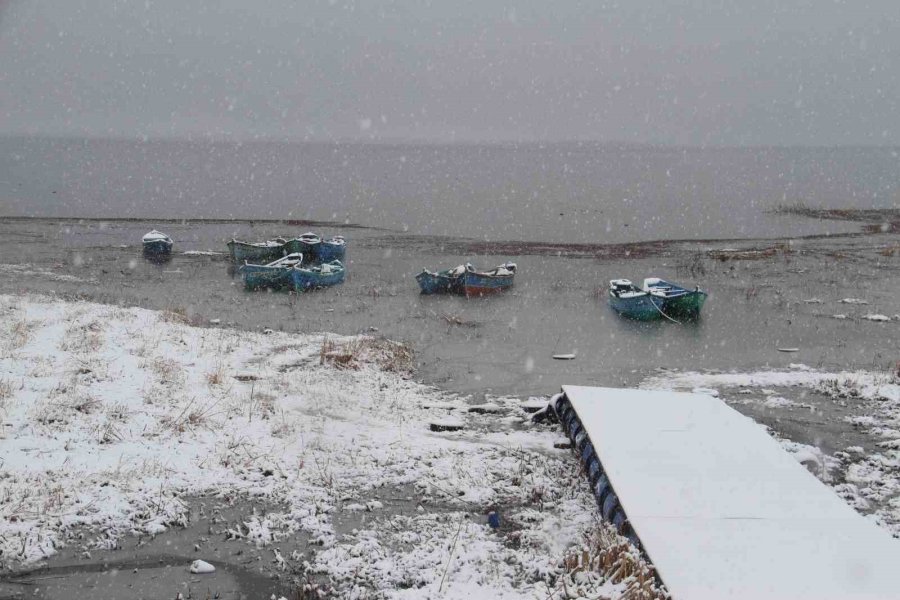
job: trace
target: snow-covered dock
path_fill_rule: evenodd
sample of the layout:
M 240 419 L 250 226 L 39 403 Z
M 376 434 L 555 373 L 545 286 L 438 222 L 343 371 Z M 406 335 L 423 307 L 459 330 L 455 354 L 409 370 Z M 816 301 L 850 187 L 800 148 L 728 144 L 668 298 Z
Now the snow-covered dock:
M 675 600 L 736 599 L 900 599 L 900 542 L 852 509 L 783 450 L 762 427 L 715 398 L 703 394 L 660 391 L 565 386 L 553 406 L 582 457 L 606 518 L 619 522 L 640 543 Z

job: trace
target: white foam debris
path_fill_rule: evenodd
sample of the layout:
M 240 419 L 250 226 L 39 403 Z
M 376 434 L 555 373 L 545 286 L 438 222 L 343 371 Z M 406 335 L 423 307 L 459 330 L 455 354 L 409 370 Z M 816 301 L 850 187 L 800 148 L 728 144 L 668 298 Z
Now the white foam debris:
M 848 318 L 846 314 L 835 314 L 831 316 L 835 319 L 843 320 Z
M 215 572 L 215 567 L 211 564 L 205 561 L 199 559 L 192 562 L 189 569 L 191 573 L 198 574 L 207 574 Z
M 839 303 L 847 304 L 862 305 L 866 305 L 870 303 L 867 300 L 849 297 L 848 298 L 844 298 L 839 301 Z
M 813 304 L 822 304 L 823 300 L 819 298 L 815 297 L 811 298 L 805 299 L 803 301 L 804 303 Z
M 781 396 L 771 396 L 766 399 L 763 403 L 763 405 L 769 408 L 787 408 L 799 406 L 797 403 Z
M 226 253 L 214 251 L 198 250 L 189 250 L 183 252 L 183 255 L 194 256 L 212 256 L 223 255 Z
M 61 273 L 33 265 L 29 264 L 0 264 L 0 273 L 7 273 L 19 276 L 32 277 L 52 281 L 68 283 L 84 283 L 97 284 L 96 279 L 90 278 L 84 278 L 65 273 Z
M 0 330 L 17 334 L 0 338 L 0 381 L 16 381 L 0 404 L 0 499 L 0 567 L 34 562 L 51 555 L 85 527 L 101 529 L 106 545 L 125 536 L 156 534 L 187 522 L 190 509 L 182 497 L 211 494 L 256 498 L 280 509 L 243 518 L 227 535 L 269 549 L 287 536 L 303 532 L 317 551 L 296 559 L 284 556 L 293 565 L 329 579 L 338 597 L 481 597 L 508 600 L 562 595 L 560 555 L 587 548 L 586 536 L 595 526 L 596 505 L 570 454 L 553 449 L 559 430 L 494 419 L 490 433 L 434 434 L 428 424 L 447 416 L 447 409 L 425 406 L 467 407 L 466 401 L 362 360 L 358 369 L 339 369 L 319 360 L 325 336 L 246 332 L 186 325 L 157 312 L 27 296 L 0 296 Z M 378 525 L 364 525 L 346 534 L 335 530 L 333 518 L 347 498 L 365 498 L 357 503 Z M 470 516 L 489 507 L 501 507 L 507 520 L 518 523 L 516 545 Z M 410 486 L 424 499 L 414 513 L 396 513 L 381 504 L 388 495 Z M 612 595 L 618 587 L 601 581 L 585 590 L 592 597 Z M 350 343 L 364 338 L 327 335 L 329 342 Z
M 697 387 L 692 389 L 692 393 L 704 394 L 715 397 L 719 397 L 719 392 L 716 388 L 701 387 Z
M 866 320 L 877 322 L 887 322 L 891 320 L 888 316 L 880 314 L 865 314 L 862 318 Z

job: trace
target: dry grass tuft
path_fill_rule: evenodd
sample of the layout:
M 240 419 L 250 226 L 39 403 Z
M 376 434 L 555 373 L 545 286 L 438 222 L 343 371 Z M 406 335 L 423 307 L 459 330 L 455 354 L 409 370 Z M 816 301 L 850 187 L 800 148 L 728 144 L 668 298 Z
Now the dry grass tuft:
M 340 342 L 324 337 L 320 353 L 320 364 L 327 364 L 339 369 L 350 369 L 357 370 L 368 364 L 373 364 L 384 371 L 406 374 L 412 373 L 414 369 L 414 354 L 410 347 L 402 343 L 392 341 L 382 338 L 377 338 L 366 336 L 361 336 L 345 342 Z
M 12 396 L 13 392 L 13 388 L 12 383 L 8 380 L 4 378 L 0 378 L 0 411 L 6 411 L 7 402 Z
M 185 324 L 189 324 L 190 322 L 186 309 L 180 308 L 173 308 L 161 311 L 160 316 L 160 320 L 167 323 Z
M 151 370 L 157 375 L 161 383 L 166 384 L 179 384 L 184 382 L 185 376 L 183 370 L 178 362 L 174 360 L 161 358 L 157 358 L 150 363 Z
M 76 412 L 84 414 L 91 414 L 101 405 L 100 401 L 88 395 L 84 395 L 78 394 L 74 399 L 67 403 L 67 406 Z
M 707 256 L 701 252 L 693 252 L 688 255 L 684 256 L 677 261 L 676 266 L 676 271 L 679 275 L 684 276 L 696 277 L 705 276 L 707 272 L 704 260 Z
M 200 326 L 205 324 L 204 319 L 198 315 L 191 313 L 188 309 L 177 307 L 179 308 L 171 308 L 162 310 L 160 314 L 160 320 L 167 323 L 181 324 L 195 326 Z
M 225 372 L 223 363 L 219 362 L 212 371 L 206 373 L 206 378 L 208 385 L 213 386 L 221 385 L 225 379 Z
M 669 600 L 670 596 L 655 575 L 654 569 L 644 558 L 634 545 L 617 533 L 614 527 L 607 523 L 600 523 L 586 536 L 585 547 L 564 557 L 563 563 L 568 577 L 563 579 L 563 598 L 580 597 L 580 591 L 567 589 L 573 575 L 579 573 L 598 572 L 613 583 L 624 585 L 624 590 L 619 597 L 623 600 Z
M 14 322 L 9 328 L 6 338 L 6 345 L 8 350 L 16 350 L 23 347 L 29 342 L 32 332 L 43 322 L 39 321 L 30 321 L 24 318 Z
M 191 400 L 182 410 L 177 416 L 164 416 L 160 422 L 165 427 L 180 433 L 207 425 L 214 411 L 216 403 L 214 402 L 207 406 L 200 406 Z
M 84 353 L 96 352 L 103 346 L 102 325 L 97 321 L 93 321 L 87 324 L 74 324 L 67 329 L 60 345 L 60 350 Z

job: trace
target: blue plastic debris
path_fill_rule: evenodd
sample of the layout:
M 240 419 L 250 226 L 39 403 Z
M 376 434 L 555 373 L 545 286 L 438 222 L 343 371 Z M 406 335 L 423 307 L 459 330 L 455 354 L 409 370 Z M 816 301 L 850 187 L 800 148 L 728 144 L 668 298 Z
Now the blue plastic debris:
M 496 529 L 500 527 L 500 518 L 497 512 L 492 511 L 488 513 L 488 524 L 492 529 Z

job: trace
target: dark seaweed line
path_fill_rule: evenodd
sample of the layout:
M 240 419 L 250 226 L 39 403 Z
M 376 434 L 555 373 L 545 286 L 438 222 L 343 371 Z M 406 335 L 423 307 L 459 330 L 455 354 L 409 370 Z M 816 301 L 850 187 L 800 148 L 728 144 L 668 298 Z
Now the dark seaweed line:
M 871 226 L 871 220 L 859 232 L 809 234 L 800 236 L 772 237 L 677 239 L 663 239 L 618 243 L 584 243 L 514 240 L 485 241 L 477 239 L 435 235 L 406 234 L 392 229 L 355 224 L 346 224 L 338 222 L 284 219 L 148 219 L 135 217 L 113 218 L 34 217 L 0 217 L 1 222 L 114 223 L 166 223 L 186 225 L 193 224 L 276 224 L 290 226 L 344 228 L 386 232 L 385 236 L 367 240 L 362 243 L 375 247 L 395 247 L 440 246 L 442 253 L 465 255 L 525 255 L 566 256 L 572 258 L 594 258 L 598 259 L 641 258 L 660 255 L 679 246 L 696 246 L 704 244 L 759 243 L 775 243 L 793 240 L 833 240 L 858 238 L 880 233 L 890 233 Z
M 683 247 L 695 251 L 697 246 L 705 245 L 731 244 L 737 242 L 759 244 L 782 243 L 793 240 L 832 240 L 861 238 L 877 232 L 862 231 L 858 232 L 811 234 L 800 236 L 780 237 L 723 238 L 655 240 L 609 244 L 588 243 L 511 241 L 489 241 L 441 236 L 404 235 L 398 234 L 363 241 L 371 247 L 439 247 L 442 253 L 461 255 L 494 255 L 517 256 L 529 255 L 562 256 L 570 258 L 593 258 L 600 259 L 641 258 L 661 255 Z

